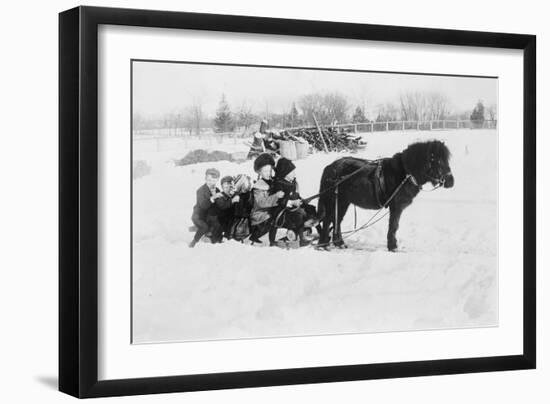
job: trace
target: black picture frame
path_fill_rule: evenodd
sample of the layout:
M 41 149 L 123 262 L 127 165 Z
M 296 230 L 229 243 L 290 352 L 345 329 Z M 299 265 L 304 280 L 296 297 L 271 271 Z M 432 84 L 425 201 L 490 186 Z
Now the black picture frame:
M 59 391 L 81 398 L 298 384 L 510 370 L 535 368 L 536 363 L 536 124 L 536 36 L 529 35 L 416 28 L 317 21 L 143 10 L 87 7 L 78 7 L 59 14 Z M 524 148 L 523 181 L 523 252 L 523 353 L 519 355 L 374 364 L 269 370 L 98 381 L 98 65 L 98 28 L 100 24 L 317 37 L 447 45 L 455 45 L 523 50 L 523 142 Z

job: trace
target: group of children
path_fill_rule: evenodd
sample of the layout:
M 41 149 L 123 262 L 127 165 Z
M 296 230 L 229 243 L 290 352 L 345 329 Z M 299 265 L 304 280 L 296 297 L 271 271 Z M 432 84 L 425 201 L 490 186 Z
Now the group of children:
M 205 182 L 196 192 L 197 200 L 193 209 L 192 220 L 197 229 L 194 237 L 189 246 L 193 248 L 203 236 L 209 237 L 212 243 L 221 243 L 224 238 L 242 241 L 248 237 L 252 244 L 263 242 L 259 239 L 268 233 L 270 246 L 277 246 L 276 236 L 278 227 L 291 230 L 298 236 L 301 247 L 310 243 L 304 235 L 305 227 L 314 225 L 311 219 L 315 216 L 315 207 L 304 203 L 300 196 L 296 179 L 295 166 L 291 160 L 281 157 L 276 161 L 270 153 L 262 153 L 254 160 L 254 169 L 259 178 L 253 183 L 248 175 L 224 176 L 220 181 L 221 191 L 216 185 L 220 177 L 219 171 L 214 168 L 206 169 Z

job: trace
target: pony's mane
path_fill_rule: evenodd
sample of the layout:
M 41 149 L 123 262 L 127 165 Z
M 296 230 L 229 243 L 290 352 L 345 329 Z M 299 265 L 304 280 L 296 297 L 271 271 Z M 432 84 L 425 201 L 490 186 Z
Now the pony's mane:
M 451 156 L 450 151 L 442 141 L 436 140 L 432 140 L 430 141 L 418 142 L 410 144 L 402 153 L 403 162 L 405 170 L 414 175 L 415 176 L 421 176 L 425 171 L 429 163 L 430 155 L 433 153 L 436 157 L 441 158 L 447 165 Z

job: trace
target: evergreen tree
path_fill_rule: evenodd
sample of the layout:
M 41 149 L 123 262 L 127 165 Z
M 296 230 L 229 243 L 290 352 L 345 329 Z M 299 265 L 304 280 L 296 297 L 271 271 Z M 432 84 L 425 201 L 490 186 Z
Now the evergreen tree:
M 485 112 L 485 108 L 481 100 L 480 100 L 475 107 L 472 112 L 470 116 L 470 120 L 473 121 L 484 121 Z
M 289 125 L 292 127 L 299 125 L 299 117 L 298 119 L 299 114 L 295 104 L 295 102 L 293 102 L 289 113 L 289 121 L 290 119 Z
M 356 106 L 358 107 L 356 108 L 352 118 L 353 123 L 362 123 L 367 121 L 366 116 L 365 118 L 364 112 L 360 106 Z
M 214 122 L 216 132 L 230 132 L 233 128 L 232 116 L 229 105 L 226 99 L 225 94 L 222 94 L 220 102 L 218 108 L 216 112 L 216 116 Z

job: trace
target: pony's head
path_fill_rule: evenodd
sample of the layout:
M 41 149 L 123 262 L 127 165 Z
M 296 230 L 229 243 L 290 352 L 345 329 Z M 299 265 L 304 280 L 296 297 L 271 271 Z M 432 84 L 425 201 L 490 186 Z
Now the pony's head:
M 433 186 L 438 186 L 442 185 L 446 188 L 451 188 L 454 184 L 454 180 L 449 163 L 451 155 L 450 151 L 444 143 L 435 139 L 434 141 L 419 142 L 409 145 L 402 153 L 403 165 L 408 174 L 412 174 L 420 185 L 431 182 Z

